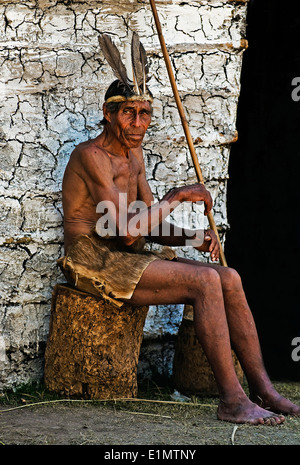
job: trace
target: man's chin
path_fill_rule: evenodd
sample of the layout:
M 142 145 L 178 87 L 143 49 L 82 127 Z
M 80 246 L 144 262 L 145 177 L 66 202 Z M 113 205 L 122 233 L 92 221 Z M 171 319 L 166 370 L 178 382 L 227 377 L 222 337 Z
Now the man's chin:
M 133 134 L 129 135 L 128 133 L 127 137 L 126 137 L 129 143 L 137 143 L 141 144 L 143 140 L 144 136 L 144 135 Z
M 137 148 L 142 144 L 143 138 L 138 139 L 140 140 L 134 140 L 133 142 L 132 138 L 128 144 L 128 147 L 131 148 Z

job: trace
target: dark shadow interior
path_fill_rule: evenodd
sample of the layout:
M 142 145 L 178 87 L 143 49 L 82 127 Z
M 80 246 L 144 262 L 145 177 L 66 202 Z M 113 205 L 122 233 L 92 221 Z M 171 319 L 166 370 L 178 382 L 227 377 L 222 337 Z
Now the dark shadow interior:
M 230 159 L 228 193 L 228 215 L 231 228 L 226 240 L 225 253 L 229 265 L 237 269 L 242 277 L 244 286 L 257 326 L 267 369 L 273 379 L 300 380 L 300 361 L 292 360 L 292 340 L 300 335 L 300 253 L 300 198 L 299 194 L 300 160 L 300 101 L 292 97 L 292 90 L 297 95 L 297 88 L 291 84 L 295 77 L 299 76 L 298 95 L 300 99 L 300 7 L 299 2 L 280 2 L 276 0 L 253 0 L 248 3 L 247 36 L 249 47 L 244 54 L 237 124 L 239 135 L 238 142 L 232 147 Z

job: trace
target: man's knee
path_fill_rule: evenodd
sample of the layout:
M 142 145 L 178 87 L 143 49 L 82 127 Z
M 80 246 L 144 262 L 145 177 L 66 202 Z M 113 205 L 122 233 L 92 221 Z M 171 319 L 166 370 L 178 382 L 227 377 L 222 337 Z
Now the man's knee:
M 241 278 L 239 274 L 235 269 L 228 267 L 225 268 L 222 268 L 222 272 L 221 276 L 222 286 L 224 290 L 239 289 L 242 285 Z
M 210 288 L 217 286 L 221 286 L 221 280 L 220 276 L 217 271 L 212 268 L 207 267 L 203 268 L 197 270 L 199 273 L 197 277 L 197 282 L 201 288 L 205 287 L 206 285 L 209 289 Z
M 221 280 L 219 275 L 217 271 L 211 268 L 201 267 L 195 267 L 192 282 L 189 283 L 188 288 L 189 298 L 193 305 L 199 298 L 201 302 L 202 301 L 210 301 L 212 297 L 214 299 L 218 296 L 222 297 L 222 289 Z

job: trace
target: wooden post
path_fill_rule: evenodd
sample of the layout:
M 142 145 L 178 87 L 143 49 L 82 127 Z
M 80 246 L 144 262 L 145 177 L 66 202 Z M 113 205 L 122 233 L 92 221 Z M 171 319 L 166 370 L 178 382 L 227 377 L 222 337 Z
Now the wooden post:
M 126 304 L 120 307 L 112 303 L 75 289 L 68 285 L 55 285 L 52 298 L 50 329 L 45 355 L 45 372 L 44 377 L 47 388 L 51 391 L 70 397 L 97 399 L 116 398 L 131 398 L 137 396 L 137 367 L 143 333 L 144 324 L 148 310 L 148 306 L 136 307 Z

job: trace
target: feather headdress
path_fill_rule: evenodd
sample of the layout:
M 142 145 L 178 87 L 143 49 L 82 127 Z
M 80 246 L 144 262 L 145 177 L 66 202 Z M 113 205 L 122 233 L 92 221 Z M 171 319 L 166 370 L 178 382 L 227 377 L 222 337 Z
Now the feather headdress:
M 129 79 L 126 67 L 122 61 L 120 53 L 116 46 L 107 34 L 102 34 L 99 38 L 99 43 L 103 53 L 108 63 L 111 67 L 115 75 L 122 85 L 123 91 L 118 95 L 113 95 L 106 100 L 106 104 L 113 101 L 118 102 L 129 100 L 142 100 L 152 103 L 153 99 L 152 96 L 147 87 L 147 83 L 149 79 L 149 70 L 146 52 L 141 42 L 138 35 L 135 31 L 132 36 L 131 47 L 132 80 Z

